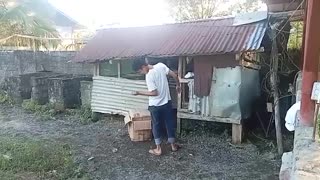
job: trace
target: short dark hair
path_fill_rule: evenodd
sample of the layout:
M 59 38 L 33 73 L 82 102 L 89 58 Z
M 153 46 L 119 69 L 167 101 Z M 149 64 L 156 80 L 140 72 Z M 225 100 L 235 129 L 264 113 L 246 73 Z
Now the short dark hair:
M 135 59 L 133 60 L 132 69 L 137 72 L 138 71 L 143 68 L 141 67 L 143 66 L 147 66 L 148 65 L 145 60 L 144 58 L 137 58 L 139 59 Z

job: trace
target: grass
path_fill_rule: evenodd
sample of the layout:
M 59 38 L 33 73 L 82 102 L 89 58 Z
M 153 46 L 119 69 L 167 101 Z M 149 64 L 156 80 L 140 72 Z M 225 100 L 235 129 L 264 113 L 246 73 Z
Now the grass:
M 33 113 L 38 116 L 41 116 L 43 120 L 52 120 L 57 113 L 58 115 L 58 111 L 56 111 L 52 106 L 48 104 L 44 105 L 40 105 L 36 102 L 31 100 L 24 100 L 22 104 L 23 109 L 24 109 Z
M 0 104 L 4 104 L 13 105 L 14 104 L 14 100 L 7 94 L 8 93 L 2 90 L 0 90 Z
M 92 122 L 94 122 L 98 120 L 98 118 L 94 118 L 92 114 L 91 108 L 87 106 L 81 106 L 81 108 L 79 109 L 69 109 L 62 111 L 55 110 L 54 106 L 52 105 L 47 104 L 45 105 L 40 105 L 36 102 L 31 100 L 24 100 L 22 104 L 23 109 L 24 109 L 33 113 L 38 116 L 41 116 L 41 119 L 46 120 L 50 120 L 54 119 L 55 116 L 60 113 L 65 113 L 66 115 L 73 116 L 77 116 L 81 123 L 84 124 L 88 124 Z
M 84 172 L 76 166 L 77 165 L 73 162 L 73 158 L 68 145 L 64 145 L 40 141 L 30 140 L 11 138 L 6 138 L 0 137 L 0 175 L 1 179 L 18 179 L 17 174 L 31 174 L 38 177 L 42 179 L 76 179 L 86 179 L 84 176 Z
M 75 116 L 79 117 L 80 122 L 85 125 L 85 124 L 89 124 L 89 123 L 98 121 L 98 118 L 95 118 L 93 115 L 91 108 L 88 106 L 81 106 L 80 109 L 68 109 L 66 112 L 68 115 Z

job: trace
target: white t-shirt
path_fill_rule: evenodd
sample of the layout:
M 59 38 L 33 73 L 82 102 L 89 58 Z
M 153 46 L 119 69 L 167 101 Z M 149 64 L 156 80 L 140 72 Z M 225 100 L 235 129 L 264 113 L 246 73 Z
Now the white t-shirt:
M 167 76 L 170 70 L 165 64 L 161 63 L 158 63 L 152 67 L 146 75 L 146 82 L 148 89 L 148 91 L 152 91 L 157 90 L 158 92 L 158 96 L 149 96 L 149 106 L 161 106 L 167 103 L 171 100 Z

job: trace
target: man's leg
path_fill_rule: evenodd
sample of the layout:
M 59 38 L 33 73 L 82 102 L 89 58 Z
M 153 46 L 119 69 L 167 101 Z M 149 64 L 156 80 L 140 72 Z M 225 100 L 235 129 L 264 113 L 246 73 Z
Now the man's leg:
M 177 151 L 178 149 L 178 147 L 175 142 L 175 123 L 173 117 L 173 111 L 171 101 L 169 101 L 168 104 L 165 105 L 165 108 L 163 108 L 162 113 L 163 113 L 166 126 L 168 138 L 168 143 L 170 143 L 172 148 L 172 151 Z
M 156 145 L 156 149 L 153 149 L 149 150 L 150 153 L 156 155 L 160 155 L 162 154 L 161 145 L 161 120 L 160 122 L 161 113 L 158 107 L 152 106 L 153 107 L 149 107 L 150 115 L 151 113 L 152 127 L 152 131 L 154 139 Z

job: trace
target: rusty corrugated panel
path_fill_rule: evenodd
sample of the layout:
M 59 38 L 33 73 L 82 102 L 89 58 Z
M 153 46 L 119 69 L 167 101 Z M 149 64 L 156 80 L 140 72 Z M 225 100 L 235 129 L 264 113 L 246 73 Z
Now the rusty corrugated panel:
M 140 109 L 148 109 L 148 97 L 142 96 L 133 96 L 131 91 L 146 91 L 147 89 L 145 82 L 146 81 L 132 80 L 107 77 L 98 76 L 93 78 L 92 96 L 91 107 L 93 112 L 126 115 L 129 109 L 139 108 Z
M 231 67 L 225 68 L 216 68 L 213 72 L 213 76 L 216 78 L 212 80 L 212 83 L 209 96 L 197 97 L 194 93 L 195 90 L 194 85 L 194 80 L 189 80 L 188 86 L 189 88 L 189 100 L 188 109 L 190 113 L 195 114 L 199 114 L 205 117 L 210 117 L 231 118 L 235 120 L 239 120 L 248 118 L 251 114 L 252 110 L 252 104 L 256 98 L 260 97 L 259 75 L 259 71 L 254 70 L 237 66 L 238 67 L 232 68 Z
M 111 59 L 116 59 L 149 56 L 157 57 L 166 56 L 211 55 L 225 53 L 235 53 L 248 50 L 256 50 L 260 48 L 261 42 L 266 30 L 266 22 L 264 21 L 238 26 L 233 26 L 234 18 L 226 18 L 222 19 L 213 19 L 182 23 L 162 25 L 158 26 L 140 27 L 127 28 L 109 29 L 101 30 L 77 55 L 74 60 L 77 62 L 88 62 L 101 61 Z

